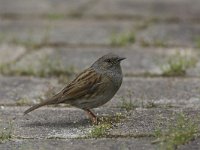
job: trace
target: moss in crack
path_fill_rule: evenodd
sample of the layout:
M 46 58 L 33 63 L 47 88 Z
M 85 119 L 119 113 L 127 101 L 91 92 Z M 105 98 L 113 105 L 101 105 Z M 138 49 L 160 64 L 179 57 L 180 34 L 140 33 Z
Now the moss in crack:
M 159 143 L 159 148 L 163 150 L 173 150 L 177 148 L 180 145 L 184 144 L 193 139 L 196 138 L 199 131 L 198 124 L 196 123 L 191 119 L 187 117 L 182 113 L 178 114 L 177 113 L 177 118 L 175 123 L 170 122 L 165 129 L 158 128 L 156 131 L 155 129 L 154 136 L 158 139 L 152 142 L 155 143 Z
M 7 126 L 3 125 L 0 121 L 0 143 L 2 143 L 10 139 L 11 139 L 12 136 L 13 124 L 10 120 L 6 125 Z
M 144 47 L 152 47 L 150 46 L 155 47 L 167 47 L 168 46 L 166 42 L 161 40 L 153 40 L 152 42 L 144 40 L 145 39 L 141 39 L 140 42 L 141 46 Z
M 132 94 L 131 91 L 129 91 L 127 96 L 126 97 L 122 97 L 122 103 L 120 107 L 121 108 L 127 110 L 125 111 L 129 111 L 134 109 L 138 106 L 133 102 L 132 98 Z
M 94 128 L 90 131 L 90 135 L 89 136 L 93 138 L 105 137 L 107 135 L 107 131 L 111 128 L 112 128 L 112 124 L 108 123 L 102 123 L 96 126 L 94 126 Z
M 29 102 L 31 101 L 26 98 L 22 98 L 16 101 L 16 103 L 17 106 L 24 106 L 32 104 Z
M 29 64 L 29 66 L 25 68 L 20 68 L 16 67 L 15 63 L 8 64 L 4 64 L 0 65 L 0 73 L 4 75 L 8 75 L 27 76 L 46 77 L 49 77 L 54 76 L 58 77 L 65 76 L 69 76 L 73 74 L 74 72 L 74 68 L 75 67 L 71 66 L 67 68 L 64 67 L 59 60 L 61 59 L 54 59 L 54 61 L 51 60 L 47 58 L 42 58 L 44 59 L 39 59 L 38 61 L 40 65 L 39 68 L 34 66 L 31 64 Z
M 9 36 L 5 34 L 1 34 L 0 37 L 0 43 L 7 43 L 17 45 L 21 45 L 25 47 L 30 50 L 37 49 L 45 45 L 52 44 L 49 42 L 50 36 L 50 34 L 51 26 L 47 26 L 43 32 L 44 33 L 40 33 L 43 34 L 43 35 L 40 40 L 40 41 L 35 40 L 33 33 L 34 31 L 31 30 L 27 32 L 27 37 L 26 39 L 22 39 L 22 38 L 15 36 L 17 35 Z
M 44 17 L 47 17 L 48 20 L 58 20 L 66 18 L 66 15 L 65 14 L 57 13 L 50 13 Z
M 14 37 L 8 42 L 15 45 L 22 45 L 29 49 L 34 49 L 40 46 L 37 46 L 40 44 L 35 43 L 31 37 L 27 38 L 26 40 L 22 40 L 15 37 Z
M 196 66 L 197 60 L 193 57 L 190 56 L 185 53 L 176 52 L 176 54 L 175 54 L 170 57 L 169 58 L 166 65 L 161 66 L 161 69 L 163 73 L 161 74 L 164 76 L 184 76 L 186 74 L 186 70 L 188 69 Z
M 113 34 L 111 37 L 110 42 L 111 45 L 116 46 L 124 46 L 135 43 L 135 34 L 134 32 L 130 32 L 130 33 L 117 34 Z
M 197 49 L 198 48 L 200 48 L 200 37 L 197 37 L 195 41 Z
M 93 138 L 108 137 L 109 135 L 109 130 L 113 128 L 115 124 L 120 122 L 123 119 L 125 119 L 125 115 L 124 117 L 121 113 L 116 113 L 115 116 L 107 117 L 103 117 L 99 118 L 99 122 L 98 125 L 94 125 L 88 136 L 88 138 Z

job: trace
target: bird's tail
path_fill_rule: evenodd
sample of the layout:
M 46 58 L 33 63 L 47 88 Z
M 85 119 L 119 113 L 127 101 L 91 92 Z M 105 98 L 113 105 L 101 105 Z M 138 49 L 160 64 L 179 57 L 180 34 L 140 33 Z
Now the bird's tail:
M 32 111 L 36 109 L 45 105 L 55 104 L 59 98 L 59 94 L 54 96 L 53 97 L 42 102 L 31 107 L 24 112 L 24 115 L 27 114 Z

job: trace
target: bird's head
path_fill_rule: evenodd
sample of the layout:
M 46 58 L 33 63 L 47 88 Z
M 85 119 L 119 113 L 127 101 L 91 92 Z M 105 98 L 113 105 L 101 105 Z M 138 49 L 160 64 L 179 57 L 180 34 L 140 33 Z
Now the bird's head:
M 112 53 L 109 53 L 105 55 L 98 59 L 92 66 L 95 68 L 97 68 L 101 70 L 114 70 L 112 71 L 119 69 L 121 70 L 120 63 L 120 62 L 126 58 L 122 57 L 121 57 L 117 55 Z

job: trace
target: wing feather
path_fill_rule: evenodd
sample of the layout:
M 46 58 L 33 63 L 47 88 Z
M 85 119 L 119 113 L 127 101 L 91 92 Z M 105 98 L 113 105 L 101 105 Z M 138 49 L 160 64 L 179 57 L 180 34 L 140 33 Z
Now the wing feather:
M 91 68 L 89 68 L 89 69 L 83 72 L 75 79 L 65 88 L 60 92 L 62 92 L 62 96 L 59 101 L 59 103 L 63 102 L 67 100 L 71 100 L 76 99 L 88 94 L 92 94 L 100 84 L 99 84 L 101 81 L 101 75 L 97 73 L 96 72 L 96 71 Z

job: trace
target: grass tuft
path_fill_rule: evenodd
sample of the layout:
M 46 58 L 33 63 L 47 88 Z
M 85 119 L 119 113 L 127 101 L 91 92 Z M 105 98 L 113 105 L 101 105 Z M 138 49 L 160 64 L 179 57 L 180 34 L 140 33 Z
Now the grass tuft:
M 98 125 L 94 125 L 88 136 L 88 137 L 92 138 L 96 138 L 105 137 L 109 136 L 109 133 L 108 133 L 110 129 L 115 125 L 113 124 L 119 123 L 122 119 L 126 118 L 120 113 L 116 113 L 116 115 L 115 116 L 107 117 L 104 116 L 104 117 L 99 118 L 99 122 Z
M 51 26 L 48 26 L 44 31 L 44 35 L 39 42 L 35 41 L 33 35 L 33 31 L 31 30 L 27 32 L 27 37 L 26 39 L 22 39 L 13 35 L 14 36 L 9 36 L 5 34 L 1 34 L 0 37 L 0 43 L 5 43 L 17 45 L 22 45 L 28 49 L 33 50 L 33 49 L 37 49 L 43 46 L 50 44 L 49 41 L 50 36 Z
M 132 99 L 132 95 L 130 91 L 129 90 L 127 97 L 125 98 L 126 97 L 122 97 L 122 103 L 120 107 L 123 109 L 126 109 L 124 110 L 129 111 L 135 109 L 137 107 L 134 103 Z
M 41 77 L 45 77 L 58 76 L 56 77 L 65 76 L 69 76 L 74 73 L 74 68 L 75 67 L 71 66 L 68 68 L 64 68 L 64 67 L 59 60 L 61 59 L 55 59 L 53 62 L 52 60 L 47 58 L 39 59 L 40 67 L 39 69 L 33 66 L 32 67 L 32 63 L 31 65 L 24 69 L 18 68 L 14 65 L 16 64 L 8 64 L 0 65 L 0 73 L 4 75 L 9 75 L 26 76 L 32 76 Z
M 167 47 L 168 46 L 167 43 L 163 42 L 165 41 L 159 40 L 155 40 L 151 42 L 149 41 L 147 41 L 143 39 L 141 39 L 140 42 L 141 46 L 144 47 Z
M 197 137 L 197 134 L 199 130 L 198 128 L 198 124 L 194 123 L 191 119 L 187 118 L 184 114 L 178 114 L 177 118 L 175 123 L 170 123 L 168 124 L 166 129 L 157 129 L 154 134 L 157 139 L 156 142 L 159 142 L 160 149 L 163 150 L 173 150 L 177 148 L 178 146 L 186 143 L 192 140 Z M 155 144 L 155 141 L 154 142 Z
M 111 43 L 110 41 L 111 45 L 116 46 L 125 46 L 131 44 L 135 42 L 135 34 L 132 32 L 126 34 L 122 34 L 116 35 L 118 34 L 113 34 L 111 38 Z
M 64 19 L 66 17 L 65 14 L 53 13 L 51 13 L 46 16 L 49 20 L 57 20 Z
M 187 55 L 188 54 L 182 54 L 179 52 L 178 51 L 175 55 L 171 56 L 168 60 L 167 65 L 162 66 L 161 69 L 163 73 L 161 74 L 164 76 L 184 76 L 186 74 L 186 70 L 188 69 L 196 66 L 197 61 L 196 59 L 192 57 Z
M 25 106 L 30 104 L 30 100 L 29 100 L 26 98 L 22 98 L 16 101 L 16 103 L 17 106 Z
M 196 47 L 199 48 L 200 48 L 200 37 L 197 37 L 195 43 L 196 41 Z
M 2 126 L 0 126 L 0 143 L 2 143 L 10 139 L 11 139 L 12 135 L 11 137 L 13 128 L 12 122 L 9 122 L 6 127 Z
M 105 137 L 107 135 L 107 131 L 111 128 L 112 128 L 112 125 L 109 123 L 101 123 L 101 124 L 94 126 L 94 128 L 90 131 L 90 135 L 89 136 L 93 138 Z

